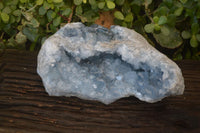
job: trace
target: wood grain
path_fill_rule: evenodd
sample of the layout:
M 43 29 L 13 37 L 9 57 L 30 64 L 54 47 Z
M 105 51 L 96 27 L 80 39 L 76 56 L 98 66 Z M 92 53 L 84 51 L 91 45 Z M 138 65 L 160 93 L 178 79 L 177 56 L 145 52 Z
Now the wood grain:
M 183 72 L 186 87 L 185 90 L 184 95 L 165 98 L 163 101 L 151 104 L 140 101 L 136 97 L 123 98 L 109 105 L 105 105 L 99 102 L 83 100 L 75 97 L 58 97 L 50 96 L 46 93 L 41 80 L 36 72 L 37 52 L 29 52 L 12 50 L 8 50 L 4 53 L 1 52 L 0 56 L 0 132 L 5 133 L 30 133 L 35 132 L 40 133 L 51 133 L 86 132 L 99 132 L 108 133 L 112 132 L 135 133 L 200 133 L 200 61 L 186 61 L 177 62 Z

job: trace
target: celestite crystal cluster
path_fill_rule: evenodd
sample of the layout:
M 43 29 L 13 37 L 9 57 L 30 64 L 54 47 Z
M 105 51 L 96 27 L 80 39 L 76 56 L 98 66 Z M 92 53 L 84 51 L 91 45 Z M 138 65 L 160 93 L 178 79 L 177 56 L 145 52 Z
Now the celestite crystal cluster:
M 108 104 L 114 102 L 114 101 L 123 97 L 134 96 L 140 99 L 140 100 L 152 103 L 171 95 L 179 95 L 184 93 L 184 80 L 180 69 L 176 64 L 154 48 L 139 34 L 133 30 L 118 26 L 113 26 L 109 29 L 96 25 L 88 27 L 80 23 L 71 23 L 66 25 L 46 40 L 41 49 L 38 56 L 38 62 L 37 71 L 41 77 L 46 90 L 49 95 L 60 96 L 75 96 L 83 99 L 96 100 Z

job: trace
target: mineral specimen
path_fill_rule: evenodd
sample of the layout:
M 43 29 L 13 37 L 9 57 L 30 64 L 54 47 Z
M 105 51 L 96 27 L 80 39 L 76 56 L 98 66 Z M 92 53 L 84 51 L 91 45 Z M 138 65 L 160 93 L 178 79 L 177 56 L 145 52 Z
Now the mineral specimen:
M 184 89 L 184 80 L 180 69 L 176 64 L 154 48 L 139 34 L 133 30 L 118 26 L 113 26 L 109 29 L 97 25 L 93 25 L 89 27 L 86 26 L 81 23 L 71 23 L 66 25 L 46 40 L 41 49 L 38 56 L 38 62 L 37 71 L 41 77 L 46 90 L 49 95 L 60 96 L 75 96 L 84 99 L 101 101 L 106 104 L 111 103 L 120 98 L 134 95 L 136 97 L 143 101 L 152 103 L 160 100 L 170 95 L 179 95 L 183 93 Z

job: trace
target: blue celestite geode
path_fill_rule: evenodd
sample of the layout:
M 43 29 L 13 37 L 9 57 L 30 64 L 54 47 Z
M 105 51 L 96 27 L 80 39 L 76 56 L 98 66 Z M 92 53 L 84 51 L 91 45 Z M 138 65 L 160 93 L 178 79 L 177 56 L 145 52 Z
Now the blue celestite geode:
M 150 102 L 150 103 L 158 101 L 167 96 L 172 95 L 179 95 L 183 93 L 184 89 L 184 80 L 180 69 L 176 64 L 154 48 L 139 34 L 132 30 L 118 26 L 113 26 L 109 29 L 96 25 L 89 27 L 85 26 L 81 23 L 71 23 L 66 25 L 53 35 L 46 40 L 41 49 L 38 56 L 38 62 L 37 71 L 41 77 L 46 90 L 49 95 L 60 96 L 75 96 L 84 99 L 101 101 L 106 104 L 108 104 L 120 98 L 134 95 L 136 97 L 143 101 Z

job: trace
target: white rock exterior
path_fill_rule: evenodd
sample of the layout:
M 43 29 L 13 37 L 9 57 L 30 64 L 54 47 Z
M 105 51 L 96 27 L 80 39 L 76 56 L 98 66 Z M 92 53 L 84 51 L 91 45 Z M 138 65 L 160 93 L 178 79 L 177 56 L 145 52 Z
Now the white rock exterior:
M 81 23 L 71 23 L 66 25 L 53 35 L 46 40 L 39 53 L 38 58 L 37 72 L 41 77 L 46 90 L 50 96 L 75 96 L 82 99 L 95 100 L 108 104 L 113 102 L 118 99 L 125 97 L 134 96 L 143 101 L 149 102 L 151 103 L 159 101 L 165 97 L 172 95 L 179 95 L 183 94 L 185 86 L 184 85 L 184 80 L 181 71 L 177 65 L 163 54 L 159 52 L 146 41 L 145 38 L 133 30 L 118 26 L 113 26 L 109 29 L 96 25 L 89 27 L 86 26 Z

